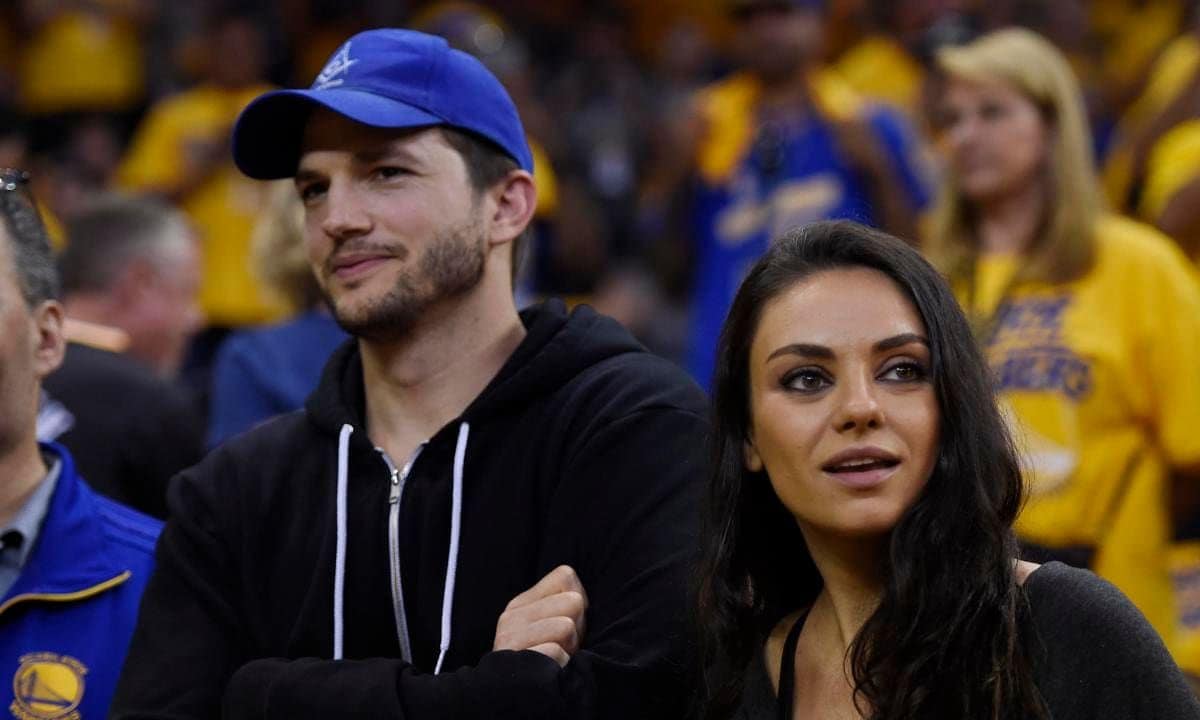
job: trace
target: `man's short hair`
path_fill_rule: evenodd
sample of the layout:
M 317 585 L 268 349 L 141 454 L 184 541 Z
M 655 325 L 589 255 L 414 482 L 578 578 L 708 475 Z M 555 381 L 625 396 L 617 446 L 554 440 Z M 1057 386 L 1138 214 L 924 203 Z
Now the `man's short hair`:
M 439 126 L 448 144 L 459 153 L 465 163 L 471 185 L 477 195 L 485 191 L 508 176 L 512 172 L 520 167 L 515 159 L 493 142 L 476 134 L 449 126 Z M 513 273 L 514 279 L 520 267 L 525 244 L 531 231 L 532 222 L 512 243 Z
M 168 241 L 180 237 L 187 224 L 178 211 L 162 203 L 146 199 L 107 194 L 95 200 L 74 216 L 66 224 L 67 245 L 59 260 L 63 291 L 68 294 L 76 292 L 104 292 L 112 288 L 129 262 L 141 258 L 153 258 Z
M 9 240 L 8 244 L 22 295 L 28 307 L 33 308 L 45 301 L 57 298 L 59 290 L 59 279 L 55 266 L 53 253 L 47 232 L 31 196 L 20 190 L 0 190 L 0 214 L 3 218 Z

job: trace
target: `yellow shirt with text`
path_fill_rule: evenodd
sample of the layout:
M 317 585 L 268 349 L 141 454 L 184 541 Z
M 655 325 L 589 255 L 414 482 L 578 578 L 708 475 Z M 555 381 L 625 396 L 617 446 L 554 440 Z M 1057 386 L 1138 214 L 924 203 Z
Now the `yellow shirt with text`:
M 1186 88 L 1188 82 L 1200 66 L 1200 39 L 1189 33 L 1180 36 L 1168 44 L 1154 62 L 1146 85 L 1141 94 L 1122 115 L 1116 131 L 1118 136 L 1126 139 L 1134 137 L 1157 116 L 1165 111 Z M 1105 161 L 1102 176 L 1102 185 L 1109 202 L 1118 207 L 1124 204 L 1133 182 L 1132 156 L 1128 147 L 1117 147 Z
M 1087 275 L 1071 283 L 1011 282 L 1019 264 L 1008 258 L 981 258 L 976 267 L 975 287 L 1007 288 L 1007 292 L 990 291 L 992 307 L 983 304 L 983 292 L 970 310 L 993 318 L 986 350 L 996 379 L 1000 403 L 1012 425 L 1026 472 L 1029 499 L 1015 526 L 1022 540 L 1056 551 L 1081 551 L 1093 570 L 1119 587 L 1143 612 L 1183 664 L 1178 619 L 1168 565 L 1170 529 L 1166 496 L 1169 468 L 1200 463 L 1200 313 L 1200 288 L 1185 257 L 1169 239 L 1143 223 L 1108 215 L 1096 224 L 1097 261 Z
M 274 302 L 250 270 L 250 241 L 254 227 L 267 203 L 268 183 L 252 180 L 238 172 L 230 157 L 183 199 L 181 204 L 199 233 L 202 250 L 203 275 L 200 302 L 211 325 L 234 326 L 265 322 L 281 317 L 286 309 Z M 191 148 L 214 142 L 225 142 L 237 115 L 250 101 L 270 88 L 265 86 L 234 90 L 204 85 L 163 100 L 152 109 L 135 136 L 130 149 L 118 171 L 118 183 L 128 190 L 143 192 L 164 192 L 181 183 L 183 168 Z

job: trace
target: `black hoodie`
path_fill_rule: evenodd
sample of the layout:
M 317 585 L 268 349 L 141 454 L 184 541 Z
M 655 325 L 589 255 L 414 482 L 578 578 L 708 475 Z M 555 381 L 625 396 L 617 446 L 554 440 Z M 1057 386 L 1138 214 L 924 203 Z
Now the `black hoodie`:
M 620 325 L 584 307 L 570 314 L 555 300 L 521 314 L 528 335 L 486 389 L 462 414 L 423 445 L 407 474 L 389 464 L 366 436 L 361 359 L 353 341 L 333 355 L 305 411 L 284 416 L 225 444 L 171 483 L 170 514 L 110 718 L 444 718 L 623 718 L 680 716 L 684 701 L 686 595 L 696 542 L 697 501 L 702 483 L 706 401 L 700 390 L 677 368 L 647 353 Z M 564 669 L 538 652 L 491 651 L 497 620 L 507 603 L 561 563 L 575 567 L 589 597 L 583 645 Z M 452 522 L 456 475 L 461 483 L 458 546 L 453 553 Z M 398 548 L 400 590 L 394 595 L 391 549 Z M 395 543 L 389 541 L 391 498 L 398 498 Z M 440 675 L 434 675 L 441 645 L 449 642 Z M 337 634 L 344 659 L 334 661 Z M 338 512 L 341 481 L 345 512 Z

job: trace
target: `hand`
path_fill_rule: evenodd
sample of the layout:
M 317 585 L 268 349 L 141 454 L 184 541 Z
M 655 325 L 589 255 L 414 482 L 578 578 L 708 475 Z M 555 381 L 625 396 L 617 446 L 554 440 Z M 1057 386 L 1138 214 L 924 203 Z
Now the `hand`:
M 493 650 L 532 650 L 550 657 L 562 667 L 579 648 L 585 633 L 585 615 L 588 603 L 586 593 L 574 570 L 564 564 L 554 569 L 531 588 L 512 599 L 498 620 Z

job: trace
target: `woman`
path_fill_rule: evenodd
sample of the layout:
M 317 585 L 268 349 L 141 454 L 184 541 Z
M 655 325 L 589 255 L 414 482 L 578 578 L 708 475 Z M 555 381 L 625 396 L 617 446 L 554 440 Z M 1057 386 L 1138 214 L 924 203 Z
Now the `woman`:
M 1200 656 L 1181 644 L 1167 561 L 1172 522 L 1189 519 L 1200 480 L 1200 320 L 1200 292 L 1188 260 L 1170 240 L 1148 227 L 1101 211 L 1079 88 L 1065 60 L 1050 44 L 1029 31 L 1010 29 L 987 35 L 966 46 L 944 49 L 936 59 L 945 76 L 937 122 L 948 174 L 924 249 L 932 262 L 949 277 L 993 369 L 1004 411 L 1014 425 L 1031 498 L 1014 526 L 1033 560 L 1054 558 L 1094 570 L 1125 592 L 1166 640 L 1186 670 L 1200 673 Z
M 901 241 L 850 222 L 812 224 L 784 236 L 752 268 L 735 299 L 719 344 L 715 385 L 714 471 L 708 499 L 698 609 L 702 638 L 706 718 L 1054 718 L 1200 718 L 1200 707 L 1154 631 L 1119 592 L 1090 573 L 1054 562 L 1040 567 L 1019 561 L 1011 527 L 1022 498 L 1021 472 L 992 395 L 988 371 L 952 294 L 936 271 Z
M 271 190 L 270 202 L 254 231 L 251 246 L 254 269 L 265 286 L 289 306 L 294 314 L 284 322 L 235 332 L 219 347 L 213 369 L 208 439 L 208 447 L 214 447 L 272 417 L 299 409 L 317 384 L 322 370 L 331 353 L 348 338 L 324 305 L 309 263 L 303 235 L 303 207 L 292 182 L 278 182 Z

